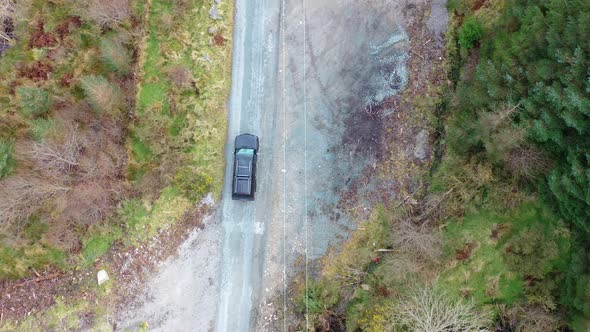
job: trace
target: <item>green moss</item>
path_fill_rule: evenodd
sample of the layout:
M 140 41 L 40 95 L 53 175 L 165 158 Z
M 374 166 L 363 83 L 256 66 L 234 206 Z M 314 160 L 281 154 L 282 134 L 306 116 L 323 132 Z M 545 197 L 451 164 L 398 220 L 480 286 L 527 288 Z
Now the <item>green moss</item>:
M 450 291 L 468 293 L 480 304 L 502 303 L 511 304 L 521 300 L 525 292 L 525 279 L 530 276 L 530 270 L 523 264 L 515 265 L 509 255 L 515 242 L 523 242 L 529 230 L 534 229 L 542 234 L 544 241 L 535 243 L 537 247 L 536 268 L 543 272 L 535 276 L 541 279 L 560 265 L 560 257 L 566 257 L 569 249 L 569 233 L 553 214 L 539 202 L 525 204 L 503 215 L 483 211 L 468 215 L 461 220 L 451 222 L 445 229 L 446 256 L 455 263 L 443 273 L 441 284 Z M 554 248 L 546 252 L 546 248 Z
M 39 241 L 46 232 L 49 225 L 34 215 L 29 222 L 25 227 L 23 231 L 25 237 L 29 240 L 33 242 Z
M 13 145 L 7 142 L 0 140 L 0 178 L 1 178 L 9 174 L 15 165 L 15 161 L 12 157 L 13 149 Z
M 151 160 L 153 156 L 153 154 L 149 147 L 142 141 L 138 138 L 134 136 L 131 140 L 131 146 L 134 159 L 135 160 L 140 163 L 147 162 Z
M 37 269 L 41 269 L 49 265 L 54 265 L 64 269 L 67 265 L 67 256 L 65 252 L 37 243 L 34 244 L 16 247 L 9 247 L 2 245 L 0 247 L 0 279 L 12 278 L 13 279 L 24 277 L 29 273 L 31 268 Z
M 183 197 L 182 193 L 177 189 L 173 187 L 167 187 L 162 192 L 160 196 L 155 202 L 151 203 L 144 201 L 132 201 L 125 203 L 121 213 L 122 218 L 127 226 L 125 239 L 127 244 L 136 244 L 140 241 L 145 240 L 156 235 L 158 230 L 166 228 L 178 221 L 193 204 L 187 199 Z
M 105 227 L 99 227 L 92 229 L 88 232 L 88 237 L 83 242 L 83 247 L 81 255 L 81 264 L 84 266 L 89 266 L 94 263 L 95 260 L 107 252 L 115 241 L 121 239 L 123 235 L 122 231 L 119 227 L 112 225 Z
M 187 123 L 186 116 L 180 115 L 175 117 L 174 118 L 169 127 L 169 134 L 172 136 L 178 136 L 185 127 L 186 127 Z
M 135 199 L 124 202 L 122 207 L 119 212 L 119 214 L 122 220 L 124 225 L 133 232 L 139 231 L 142 226 L 142 221 L 148 216 L 149 212 L 143 204 L 138 199 Z

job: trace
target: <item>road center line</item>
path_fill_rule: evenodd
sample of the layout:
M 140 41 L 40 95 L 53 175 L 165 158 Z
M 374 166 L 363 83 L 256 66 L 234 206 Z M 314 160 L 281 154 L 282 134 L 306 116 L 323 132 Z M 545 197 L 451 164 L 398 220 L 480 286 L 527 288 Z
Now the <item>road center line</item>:
M 285 21 L 285 0 L 281 0 L 281 18 L 280 22 L 281 26 L 280 32 L 281 36 L 282 56 L 282 63 L 281 67 L 282 75 L 282 100 L 283 122 L 283 202 L 283 331 L 287 332 L 287 272 L 286 249 L 287 245 L 286 230 L 286 215 L 287 211 L 286 198 L 286 177 L 287 179 L 286 170 L 287 165 L 286 162 L 286 144 L 287 140 L 286 125 L 286 76 L 285 63 L 286 59 L 285 27 L 284 29 Z
M 303 8 L 303 96 L 304 118 L 304 217 L 305 239 L 305 286 L 306 320 L 306 330 L 309 331 L 309 309 L 308 302 L 309 304 L 308 289 L 308 215 L 307 192 L 307 98 L 306 93 L 307 93 L 306 70 L 306 43 L 307 45 L 306 36 L 306 11 L 305 0 L 302 0 Z

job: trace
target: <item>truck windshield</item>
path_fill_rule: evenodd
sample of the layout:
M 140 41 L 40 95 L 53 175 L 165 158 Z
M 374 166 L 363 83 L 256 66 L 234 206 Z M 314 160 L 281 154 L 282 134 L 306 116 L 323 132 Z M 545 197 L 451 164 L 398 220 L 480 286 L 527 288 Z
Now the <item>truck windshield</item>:
M 252 149 L 239 149 L 236 154 L 239 155 L 252 155 L 254 154 L 254 150 Z

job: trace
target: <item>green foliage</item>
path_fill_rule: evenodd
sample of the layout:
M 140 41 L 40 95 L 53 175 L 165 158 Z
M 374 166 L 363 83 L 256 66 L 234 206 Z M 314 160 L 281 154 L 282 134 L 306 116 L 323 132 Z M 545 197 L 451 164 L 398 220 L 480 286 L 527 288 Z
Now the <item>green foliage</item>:
M 99 113 L 112 113 L 118 110 L 121 105 L 122 97 L 120 89 L 108 81 L 105 77 L 101 76 L 90 75 L 81 78 L 80 82 L 86 96 L 95 111 Z
M 566 269 L 571 240 L 567 230 L 549 210 L 538 202 L 525 204 L 503 215 L 494 213 L 479 212 L 467 215 L 462 221 L 453 222 L 446 228 L 446 253 L 449 258 L 460 261 L 443 274 L 442 284 L 450 291 L 464 290 L 469 292 L 478 303 L 503 303 L 510 304 L 521 300 L 526 295 L 531 297 L 535 302 L 553 303 L 557 302 L 554 298 L 556 294 L 545 294 L 546 298 L 539 300 L 540 292 L 531 285 L 526 285 L 524 281 L 531 278 L 548 281 Z
M 476 43 L 482 38 L 483 34 L 483 28 L 481 23 L 476 17 L 470 16 L 461 26 L 458 31 L 459 35 L 458 41 L 460 46 L 465 49 L 469 49 L 475 46 Z
M 139 200 L 133 199 L 134 200 L 125 201 L 122 207 L 119 212 L 119 216 L 124 222 L 128 230 L 133 230 L 138 231 L 141 226 L 144 219 L 148 216 L 148 212 L 145 206 Z
M 55 127 L 55 122 L 52 118 L 45 119 L 47 118 L 37 118 L 29 121 L 29 131 L 32 138 L 36 141 L 40 141 L 46 138 L 50 134 L 51 134 Z
M 130 72 L 131 66 L 131 57 L 128 50 L 119 42 L 112 39 L 105 38 L 100 41 L 101 60 L 107 65 L 107 67 L 111 70 L 121 75 L 126 75 Z
M 114 242 L 122 238 L 122 230 L 115 226 L 111 226 L 107 227 L 94 229 L 89 232 L 89 237 L 83 241 L 83 247 L 81 255 L 83 266 L 89 266 L 94 263 L 95 260 L 106 253 Z
M 0 140 L 0 178 L 4 177 L 10 173 L 14 165 L 14 161 L 12 157 L 13 149 L 13 145 L 7 142 Z
M 454 11 L 461 15 L 468 13 L 471 8 L 472 2 L 469 0 L 449 0 L 447 3 L 447 9 L 450 11 Z
M 19 86 L 16 91 L 18 97 L 19 111 L 23 114 L 27 116 L 38 116 L 48 112 L 52 105 L 52 101 L 49 94 L 46 90 L 37 87 Z
M 561 304 L 571 309 L 569 313 L 570 317 L 573 322 L 576 331 L 583 331 L 590 328 L 590 254 L 588 240 L 582 237 L 578 237 L 574 243 L 569 257 L 566 257 L 568 263 L 565 269 L 565 277 L 560 288 L 561 293 L 560 300 Z
M 306 292 L 304 288 L 300 293 L 300 296 L 297 302 L 298 307 L 300 312 L 306 313 L 310 323 L 310 326 L 316 326 L 320 318 L 326 316 L 331 309 L 337 304 L 340 298 L 338 290 L 335 286 L 335 284 L 328 281 L 323 281 L 315 282 L 311 280 L 308 280 Z
M 17 279 L 28 275 L 31 268 L 39 270 L 49 265 L 53 265 L 64 268 L 67 262 L 67 256 L 65 252 L 36 243 L 30 245 L 9 247 L 0 244 L 0 279 L 8 279 L 6 278 Z
M 135 136 L 131 138 L 131 145 L 133 156 L 135 160 L 136 161 L 140 163 L 146 162 L 152 159 L 153 155 L 153 153 L 147 145 L 139 138 Z
M 185 197 L 194 202 L 198 201 L 200 199 L 211 190 L 213 179 L 209 174 L 205 174 L 191 167 L 184 167 L 174 177 L 175 184 L 182 192 Z
M 505 260 L 512 270 L 516 270 L 526 276 L 530 276 L 536 278 L 542 278 L 553 269 L 551 262 L 558 258 L 559 251 L 557 244 L 554 240 L 546 238 L 545 234 L 537 227 L 526 229 L 509 241 L 505 250 Z
M 505 130 L 492 132 L 492 137 L 486 144 L 479 119 L 488 114 L 499 116 L 508 106 L 519 105 L 504 128 L 527 133 L 523 138 L 542 147 L 554 162 L 554 169 L 547 175 L 545 183 L 542 187 L 548 198 L 555 201 L 563 216 L 583 231 L 590 232 L 590 203 L 586 189 L 590 186 L 590 118 L 590 82 L 588 78 L 588 64 L 590 60 L 590 30 L 587 25 L 590 18 L 590 3 L 585 2 L 569 5 L 561 1 L 532 1 L 524 2 L 511 0 L 505 3 L 501 18 L 490 28 L 494 30 L 481 40 L 480 61 L 473 80 L 459 85 L 457 93 L 459 101 L 449 129 L 449 142 L 453 150 L 463 155 L 482 155 L 492 160 L 498 160 L 498 154 L 502 154 L 519 144 L 518 140 L 510 141 L 510 137 L 518 137 Z M 469 18 L 459 32 L 460 44 L 464 47 L 469 46 L 477 24 L 472 22 L 468 28 Z

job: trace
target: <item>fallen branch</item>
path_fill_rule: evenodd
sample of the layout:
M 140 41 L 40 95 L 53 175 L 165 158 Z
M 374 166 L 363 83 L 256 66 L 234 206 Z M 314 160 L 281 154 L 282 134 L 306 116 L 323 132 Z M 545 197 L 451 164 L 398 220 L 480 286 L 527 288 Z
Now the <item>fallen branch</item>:
M 36 283 L 37 283 L 52 279 L 59 277 L 61 274 L 60 272 L 56 272 L 45 276 L 39 277 L 35 279 L 29 280 L 16 284 L 15 283 L 15 287 L 22 287 L 29 284 L 33 282 Z
M 375 252 L 393 252 L 396 250 L 394 249 L 376 249 Z
M 423 59 L 421 60 L 425 60 L 425 57 L 412 50 L 411 53 L 412 53 L 420 57 L 421 58 Z
M 411 194 L 407 196 L 399 203 L 394 207 L 398 208 L 399 207 L 406 202 L 409 198 L 413 197 L 416 193 L 417 192 L 422 188 L 422 184 L 420 184 L 420 186 Z

